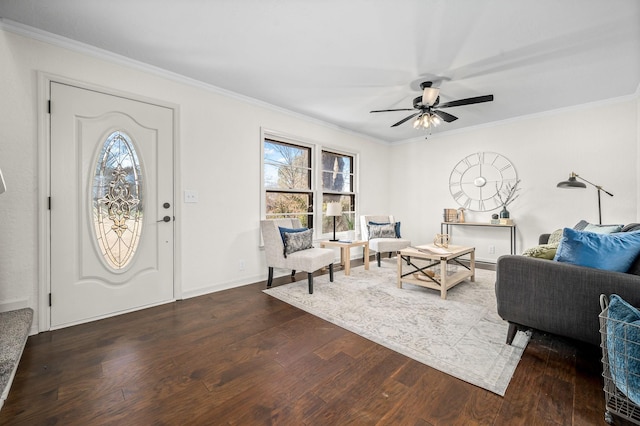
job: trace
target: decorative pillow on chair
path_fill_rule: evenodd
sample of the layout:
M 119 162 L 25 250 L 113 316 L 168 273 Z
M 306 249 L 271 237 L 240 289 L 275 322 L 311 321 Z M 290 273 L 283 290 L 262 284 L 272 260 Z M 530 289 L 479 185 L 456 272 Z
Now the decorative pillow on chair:
M 369 222 L 368 225 L 369 233 L 370 237 L 368 238 L 394 238 L 392 237 L 371 237 L 371 226 L 374 225 L 378 226 L 379 225 L 394 225 L 395 233 L 395 238 L 401 238 L 400 230 L 401 222 L 396 222 L 392 223 L 388 222 L 384 223 L 373 222 Z
M 284 242 L 284 257 L 286 258 L 288 254 L 312 248 L 313 231 L 314 230 L 310 229 L 300 231 L 292 232 L 283 232 Z
M 598 269 L 622 272 L 627 272 L 640 252 L 640 232 L 634 232 L 607 234 L 601 234 L 583 231 L 577 231 L 570 228 L 564 228 L 563 235 L 555 256 L 554 260 Z
M 372 224 L 370 221 L 369 228 L 369 239 L 382 238 L 396 238 L 396 231 L 395 225 L 390 223 L 388 224 Z
M 307 230 L 309 229 L 305 227 L 301 228 L 290 228 L 278 227 L 283 243 L 286 241 L 285 240 L 284 233 L 295 233 L 302 232 Z
M 611 295 L 607 318 L 606 335 L 607 352 L 609 360 L 609 367 L 612 378 L 617 388 L 636 404 L 640 404 L 640 311 L 615 294 Z

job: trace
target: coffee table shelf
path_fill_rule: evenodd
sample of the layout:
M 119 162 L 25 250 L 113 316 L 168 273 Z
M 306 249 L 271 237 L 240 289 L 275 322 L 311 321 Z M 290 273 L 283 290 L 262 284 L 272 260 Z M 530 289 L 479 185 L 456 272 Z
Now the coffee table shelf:
M 408 283 L 440 291 L 442 299 L 446 299 L 447 291 L 456 285 L 468 279 L 475 281 L 475 247 L 449 245 L 447 249 L 441 249 L 432 245 L 412 247 L 401 250 L 398 257 L 397 276 L 397 284 L 400 289 L 403 283 Z M 460 265 L 463 269 L 450 275 L 447 274 L 447 266 L 450 262 Z M 441 274 L 437 277 L 429 268 L 439 265 Z M 469 255 L 469 266 L 460 262 L 459 257 Z M 414 263 L 415 259 L 427 260 L 427 265 L 419 266 Z M 403 273 L 404 266 L 414 268 Z M 414 277 L 415 274 L 420 274 L 420 279 Z

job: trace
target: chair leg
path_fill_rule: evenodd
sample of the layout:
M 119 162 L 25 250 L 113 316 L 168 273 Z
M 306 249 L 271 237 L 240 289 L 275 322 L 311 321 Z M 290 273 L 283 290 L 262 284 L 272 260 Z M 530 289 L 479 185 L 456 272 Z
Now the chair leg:
M 313 294 L 313 273 L 309 272 L 308 275 L 308 282 L 309 294 Z
M 509 322 L 509 326 L 507 336 L 506 343 L 507 345 L 511 345 L 514 338 L 518 330 L 518 328 L 516 324 Z
M 273 278 L 273 267 L 268 267 L 268 273 L 267 288 L 270 288 L 272 284 Z
M 297 270 L 292 270 L 291 276 L 292 278 L 295 277 L 296 271 Z
M 389 252 L 388 254 L 388 258 L 391 258 L 392 256 L 392 252 Z
M 379 252 L 376 252 L 376 258 L 378 267 L 381 267 L 381 257 Z
M 329 272 L 330 278 L 330 282 L 332 282 L 334 281 L 333 274 L 334 271 L 333 264 L 332 262 L 329 266 Z

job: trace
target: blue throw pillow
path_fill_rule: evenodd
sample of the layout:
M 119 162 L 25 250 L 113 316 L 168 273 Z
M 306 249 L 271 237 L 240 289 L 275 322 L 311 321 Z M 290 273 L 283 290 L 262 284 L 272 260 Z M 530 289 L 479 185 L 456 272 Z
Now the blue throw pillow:
M 570 228 L 564 228 L 562 237 L 554 259 L 556 261 L 599 269 L 621 272 L 627 272 L 640 252 L 640 232 L 635 232 L 608 234 L 601 234 L 583 231 L 577 231 Z
M 401 238 L 400 230 L 401 222 L 395 222 L 393 223 L 394 225 L 395 237 L 397 238 Z M 372 225 L 388 225 L 391 223 L 389 222 L 381 223 L 375 222 L 371 222 L 371 220 L 368 224 L 369 226 Z
M 609 360 L 609 367 L 612 378 L 617 388 L 636 404 L 640 404 L 640 311 L 615 294 L 611 295 L 607 318 L 606 335 L 607 352 Z
M 284 233 L 294 233 L 303 232 L 309 229 L 307 228 L 290 228 L 278 227 L 283 243 L 285 242 L 285 238 Z

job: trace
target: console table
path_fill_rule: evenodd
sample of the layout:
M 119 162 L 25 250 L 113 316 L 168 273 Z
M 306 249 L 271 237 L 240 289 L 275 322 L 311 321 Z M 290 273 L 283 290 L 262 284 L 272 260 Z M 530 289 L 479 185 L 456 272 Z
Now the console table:
M 450 235 L 450 227 L 457 226 L 483 227 L 504 228 L 509 229 L 510 233 L 510 247 L 511 253 L 509 254 L 516 255 L 516 225 L 514 224 L 506 225 L 508 224 L 495 224 L 480 222 L 441 222 L 441 233 L 445 233 Z

